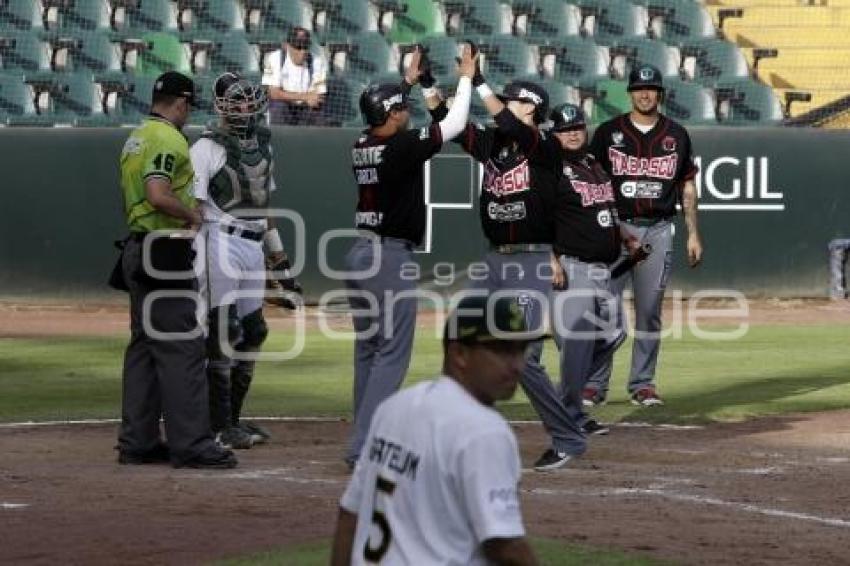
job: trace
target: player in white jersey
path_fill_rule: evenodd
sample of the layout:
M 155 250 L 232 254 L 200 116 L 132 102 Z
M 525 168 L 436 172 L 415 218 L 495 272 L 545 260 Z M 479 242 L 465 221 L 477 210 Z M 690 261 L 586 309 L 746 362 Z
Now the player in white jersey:
M 412 386 L 391 396 L 378 407 L 353 476 L 341 500 L 331 563 L 335 566 L 354 564 L 419 565 L 537 564 L 526 538 L 519 503 L 518 491 L 521 469 L 515 436 L 504 418 L 492 408 L 493 402 L 512 398 L 520 378 L 529 341 L 540 336 L 528 332 L 522 310 L 515 297 L 476 294 L 464 297 L 449 317 L 443 339 L 444 364 L 442 377 Z
M 266 274 L 264 241 L 274 264 L 284 257 L 280 235 L 267 218 L 270 193 L 275 190 L 269 130 L 262 125 L 268 102 L 265 90 L 234 73 L 225 73 L 215 81 L 215 108 L 220 120 L 209 125 L 190 151 L 195 174 L 194 195 L 200 202 L 204 225 L 206 259 L 201 291 L 209 309 L 208 374 L 210 397 L 210 418 L 213 430 L 222 444 L 234 448 L 250 448 L 253 444 L 268 441 L 268 433 L 257 425 L 240 421 L 240 412 L 254 373 L 253 353 L 258 352 L 268 333 L 262 310 Z

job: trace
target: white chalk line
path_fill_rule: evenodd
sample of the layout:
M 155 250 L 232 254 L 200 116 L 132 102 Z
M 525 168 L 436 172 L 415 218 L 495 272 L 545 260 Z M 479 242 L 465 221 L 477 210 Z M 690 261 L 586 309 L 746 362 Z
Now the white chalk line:
M 313 484 L 338 485 L 342 483 L 341 480 L 321 478 L 305 478 L 292 475 L 295 470 L 291 468 L 282 467 L 284 468 L 277 468 L 232 472 L 218 472 L 207 474 L 199 473 L 191 474 L 191 477 L 199 478 L 248 480 L 265 480 L 270 479 L 301 484 Z
M 101 419 L 56 420 L 44 421 L 29 421 L 5 423 L 0 423 L 0 429 L 18 429 L 47 427 L 117 424 L 121 422 L 118 418 Z M 304 416 L 296 417 L 266 416 L 250 417 L 246 420 L 252 420 L 266 422 L 318 423 L 335 423 L 348 422 L 347 418 L 338 417 Z M 649 428 L 665 430 L 681 430 L 683 431 L 704 429 L 703 425 L 683 425 L 659 423 L 659 424 L 636 422 L 612 423 L 610 426 L 625 428 Z M 509 420 L 510 425 L 537 425 L 542 424 L 537 420 Z
M 725 500 L 717 498 L 675 492 L 653 487 L 649 488 L 622 488 L 567 490 L 540 488 L 533 488 L 525 491 L 533 495 L 556 495 L 589 497 L 634 496 L 640 496 L 659 497 L 682 502 L 731 508 L 741 511 L 773 517 L 798 520 L 817 523 L 835 527 L 850 528 L 850 521 L 842 519 L 823 517 L 806 513 L 796 512 Z
M 0 509 L 6 510 L 10 510 L 21 509 L 26 508 L 30 506 L 30 504 L 22 503 L 18 503 L 0 502 Z

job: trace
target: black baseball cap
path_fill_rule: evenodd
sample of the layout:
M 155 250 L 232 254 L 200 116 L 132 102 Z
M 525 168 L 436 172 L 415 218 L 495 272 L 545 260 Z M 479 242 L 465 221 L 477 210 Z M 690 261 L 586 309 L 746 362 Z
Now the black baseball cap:
M 630 72 L 627 90 L 630 91 L 642 89 L 652 89 L 664 91 L 662 72 L 656 67 L 649 64 L 642 64 L 640 65 L 635 65 Z
M 556 132 L 561 132 L 586 128 L 586 121 L 585 116 L 580 107 L 569 103 L 565 103 L 555 107 L 550 116 L 552 123 L 552 130 Z
M 193 80 L 181 73 L 176 71 L 167 71 L 159 76 L 154 83 L 153 94 L 164 94 L 179 97 L 185 97 L 191 105 L 195 105 L 196 100 L 195 87 Z
M 490 295 L 475 294 L 464 296 L 449 315 L 445 326 L 443 340 L 447 342 L 455 341 L 470 344 L 490 343 L 498 341 L 507 341 L 530 342 L 544 337 L 543 329 L 533 330 L 528 328 L 524 311 L 519 302 L 519 298 L 515 295 L 496 294 Z
M 308 30 L 300 26 L 296 26 L 291 29 L 287 37 L 287 42 L 291 47 L 304 49 L 309 48 L 311 43 L 311 37 Z

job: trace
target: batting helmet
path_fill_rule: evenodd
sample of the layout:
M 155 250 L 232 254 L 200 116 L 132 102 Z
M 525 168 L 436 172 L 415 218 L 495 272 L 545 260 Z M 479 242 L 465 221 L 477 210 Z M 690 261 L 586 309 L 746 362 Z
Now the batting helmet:
M 268 108 L 268 98 L 265 88 L 242 77 L 238 73 L 226 72 L 217 78 L 214 85 L 214 109 L 223 119 L 228 130 L 235 135 L 244 136 L 250 135 Z
M 387 122 L 391 110 L 398 110 L 407 108 L 407 99 L 402 90 L 400 85 L 391 83 L 376 83 L 368 86 L 360 96 L 359 105 L 364 121 L 371 126 L 380 126 Z
M 514 100 L 533 104 L 535 106 L 534 117 L 535 123 L 539 124 L 545 122 L 549 106 L 549 95 L 542 86 L 530 81 L 519 80 L 508 83 L 504 88 L 502 94 L 497 97 L 504 102 Z
M 659 69 L 652 65 L 644 64 L 634 65 L 629 75 L 628 87 L 628 91 L 643 89 L 655 89 L 660 91 L 664 90 L 662 75 Z
M 565 103 L 555 107 L 550 115 L 550 119 L 553 123 L 552 130 L 558 132 L 586 128 L 586 121 L 585 116 L 580 107 L 569 103 Z

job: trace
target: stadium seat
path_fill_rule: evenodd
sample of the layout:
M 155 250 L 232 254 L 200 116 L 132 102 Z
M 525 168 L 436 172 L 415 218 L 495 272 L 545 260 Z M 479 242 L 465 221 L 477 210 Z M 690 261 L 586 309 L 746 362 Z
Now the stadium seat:
M 697 125 L 717 125 L 717 120 L 715 110 L 715 102 L 712 91 L 695 83 L 683 81 L 676 79 L 665 80 L 666 93 L 663 108 L 663 113 L 678 121 L 688 124 Z
M 740 79 L 718 83 L 715 89 L 718 107 L 718 116 L 721 122 L 730 125 L 769 125 L 780 124 L 783 119 L 783 111 L 781 103 L 771 88 L 765 85 L 749 79 Z
M 568 4 L 561 0 L 511 0 L 511 8 L 513 13 L 512 34 L 520 36 L 526 36 L 532 43 L 554 37 L 577 36 L 582 22 L 580 9 L 574 5 Z
M 319 37 L 322 42 L 343 40 L 370 31 L 377 31 L 377 23 L 370 15 L 369 4 L 368 0 L 312 0 L 313 13 L 312 28 Z
M 329 76 L 327 83 L 327 93 L 326 102 L 331 125 L 363 128 L 364 126 L 359 110 L 359 97 L 364 87 L 362 83 L 337 76 Z
M 182 31 L 194 31 L 201 32 L 205 31 L 223 34 L 227 34 L 234 30 L 243 30 L 244 22 L 234 0 L 179 0 L 177 18 L 178 29 Z
M 46 32 L 43 38 L 48 47 L 50 54 L 51 68 L 55 71 L 78 71 L 86 69 L 95 72 L 118 71 L 121 67 L 120 47 L 112 42 L 107 32 L 103 31 L 86 32 L 73 30 Z
M 109 27 L 109 8 L 105 0 L 77 0 L 70 2 L 63 0 L 41 0 L 42 8 L 42 19 L 45 29 L 56 30 L 70 30 L 93 31 L 97 29 Z
M 175 9 L 176 5 L 169 0 L 111 0 L 110 13 L 110 26 L 114 31 L 134 30 L 138 32 L 143 31 L 158 31 L 177 30 L 177 19 Z
M 224 35 L 197 35 L 188 42 L 191 54 L 191 70 L 193 74 L 218 74 L 225 71 L 237 71 L 246 74 L 256 74 L 260 72 L 260 58 L 258 49 L 249 43 L 244 32 L 231 32 Z
M 649 30 L 650 35 L 667 43 L 673 44 L 705 38 L 716 37 L 717 33 L 712 17 L 697 0 L 638 0 L 634 2 L 645 7 L 648 12 Z
M 574 104 L 581 104 L 580 95 L 577 87 L 541 77 L 536 74 L 529 74 L 518 78 L 536 83 L 545 89 L 549 96 L 550 102 L 550 107 L 567 102 Z
M 479 36 L 486 36 L 510 33 L 512 17 L 510 6 L 491 0 L 442 0 L 440 4 L 443 12 L 444 29 L 448 35 Z
M 611 75 L 616 78 L 626 78 L 634 64 L 651 64 L 657 67 L 665 77 L 678 77 L 681 64 L 681 58 L 678 48 L 672 47 L 658 40 L 643 38 L 627 38 L 613 42 L 609 49 Z
M 18 69 L 30 72 L 48 70 L 50 66 L 50 60 L 47 47 L 40 38 L 40 33 L 35 31 L 26 32 L 16 31 L 0 31 L 0 66 L 4 69 Z
M 346 41 L 327 41 L 326 48 L 328 53 L 330 74 L 341 75 L 353 80 L 365 83 L 384 73 L 397 72 L 397 59 L 394 55 L 392 49 L 383 36 L 376 32 L 361 34 Z
M 8 119 L 32 117 L 36 114 L 31 90 L 24 82 L 22 73 L 0 73 L 0 118 L 0 123 L 6 124 Z
M 140 35 L 128 34 L 116 39 L 122 53 L 121 59 L 122 69 L 135 74 L 155 77 L 168 70 L 175 70 L 186 73 L 191 72 L 189 49 L 173 34 L 165 32 L 148 32 Z
M 511 35 L 497 35 L 488 37 L 464 36 L 464 39 L 475 41 L 478 45 L 481 53 L 482 65 L 482 70 L 489 80 L 499 83 L 505 83 L 518 76 L 537 72 L 538 64 L 533 48 L 519 38 Z
M 628 112 L 631 108 L 631 100 L 627 90 L 627 85 L 625 81 L 609 80 L 599 80 L 595 86 L 595 92 L 592 112 L 591 117 L 593 124 L 599 124 L 623 113 Z
M 47 123 L 73 125 L 83 118 L 94 118 L 96 114 L 100 114 L 100 103 L 95 93 L 92 76 L 87 73 L 75 73 L 62 75 L 54 73 L 38 73 L 24 75 L 24 82 L 30 86 L 34 93 L 34 100 L 37 116 L 30 118 L 26 117 L 21 121 L 17 121 L 16 125 Z
M 458 54 L 458 47 L 457 38 L 448 37 L 443 35 L 436 35 L 424 38 L 420 41 L 428 50 L 428 55 L 431 62 L 432 72 L 439 83 L 444 85 L 450 83 L 456 79 L 456 69 L 457 65 L 455 59 Z
M 718 39 L 705 39 L 685 44 L 681 47 L 682 63 L 685 74 L 704 85 L 711 86 L 721 81 L 726 81 L 750 76 L 745 58 L 738 48 L 732 43 Z
M 304 0 L 268 0 L 268 2 L 263 2 L 257 10 L 261 13 L 258 18 L 259 28 L 252 24 L 247 26 L 246 31 L 252 34 L 256 32 L 274 30 L 281 32 L 281 38 L 285 38 L 286 33 L 293 27 L 298 26 L 308 29 L 312 29 L 312 23 L 310 19 L 311 9 L 308 3 Z M 253 22 L 255 17 L 249 14 L 248 22 Z
M 646 36 L 648 25 L 648 14 L 646 9 L 631 3 L 626 0 L 578 0 L 577 4 L 585 10 L 595 10 L 596 14 L 593 36 L 597 43 L 607 45 L 619 39 L 636 36 Z
M 845 28 L 838 26 L 765 26 L 757 24 L 746 23 L 737 19 L 729 19 L 724 26 L 724 33 L 729 40 L 744 45 L 780 48 L 787 47 L 830 48 L 850 48 L 850 35 Z
M 41 13 L 36 0 L 6 0 L 0 3 L 0 29 L 5 30 L 19 30 L 23 31 L 42 27 Z
M 101 75 L 96 75 L 94 79 L 101 105 L 102 112 L 117 124 L 133 124 L 138 122 L 149 113 L 151 103 L 152 91 L 155 78 L 149 77 L 130 76 L 124 73 L 108 73 Z
M 443 25 L 439 10 L 435 3 L 412 0 L 398 2 L 404 6 L 404 10 L 400 13 L 394 13 L 392 27 L 386 35 L 391 42 L 398 44 L 407 44 L 419 42 L 424 37 L 444 32 Z
M 538 47 L 541 67 L 544 74 L 564 83 L 572 83 L 591 84 L 601 78 L 607 78 L 609 69 L 608 56 L 604 47 L 599 46 L 589 38 L 573 37 L 566 37 L 546 42 Z

